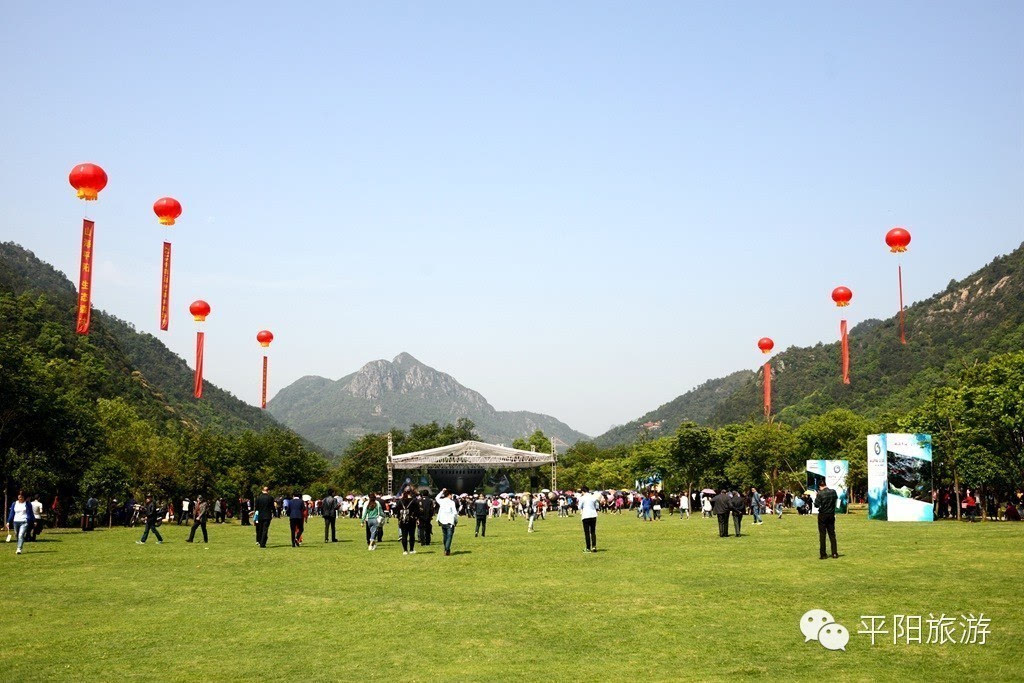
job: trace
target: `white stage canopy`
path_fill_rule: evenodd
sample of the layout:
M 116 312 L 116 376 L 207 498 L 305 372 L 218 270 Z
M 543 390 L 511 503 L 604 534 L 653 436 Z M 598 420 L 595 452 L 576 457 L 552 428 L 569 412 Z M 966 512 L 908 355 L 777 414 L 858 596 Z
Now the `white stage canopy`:
M 555 455 L 517 449 L 475 441 L 465 441 L 457 444 L 398 455 L 391 456 L 389 464 L 393 469 L 409 469 L 453 467 L 516 468 L 523 469 L 555 464 L 556 460 Z

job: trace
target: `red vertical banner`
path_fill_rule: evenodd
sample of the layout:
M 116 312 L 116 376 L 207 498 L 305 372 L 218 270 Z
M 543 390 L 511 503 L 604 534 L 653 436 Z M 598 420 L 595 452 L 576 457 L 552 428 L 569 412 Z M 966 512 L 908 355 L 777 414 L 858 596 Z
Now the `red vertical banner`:
M 905 335 L 905 317 L 902 284 L 902 265 L 898 263 L 899 302 L 900 306 L 899 316 L 900 338 L 901 343 L 905 345 L 907 343 Z
M 841 320 L 840 325 L 841 344 L 842 364 L 842 375 L 844 384 L 850 384 L 849 367 L 850 368 L 847 324 L 847 320 Z
M 268 370 L 268 358 L 265 354 L 263 357 L 262 386 L 261 401 L 261 408 L 266 409 L 267 386 Z
M 204 331 L 197 332 L 196 351 L 196 365 L 195 370 L 194 393 L 195 398 L 201 398 L 203 391 L 203 361 L 204 339 Z
M 169 325 L 169 294 L 171 263 L 171 243 L 164 241 L 163 246 L 160 311 L 160 329 L 167 332 Z
M 771 412 L 771 371 L 770 361 L 765 363 L 763 367 L 764 377 L 763 385 L 764 389 L 764 413 L 766 420 L 770 418 Z
M 76 330 L 77 334 L 84 335 L 89 333 L 91 317 L 91 289 L 94 234 L 94 222 L 83 218 L 83 225 L 80 267 L 80 280 L 77 307 L 77 319 Z

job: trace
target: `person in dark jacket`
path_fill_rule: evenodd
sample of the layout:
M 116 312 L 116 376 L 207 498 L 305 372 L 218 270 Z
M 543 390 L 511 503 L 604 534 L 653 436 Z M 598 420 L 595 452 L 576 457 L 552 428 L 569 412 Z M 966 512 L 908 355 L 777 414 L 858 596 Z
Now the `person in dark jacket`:
M 835 529 L 835 512 L 838 495 L 835 490 L 829 489 L 823 479 L 819 484 L 819 490 L 813 504 L 818 510 L 818 524 L 820 547 L 820 559 L 827 559 L 826 550 L 826 534 L 829 538 L 831 547 L 831 558 L 838 558 L 836 534 Z
M 276 507 L 274 499 L 269 493 L 269 488 L 265 485 L 255 501 L 256 535 L 257 544 L 262 548 L 266 548 L 267 544 L 270 524 L 274 516 Z
M 730 508 L 736 537 L 741 537 L 741 525 L 743 517 L 745 513 L 746 501 L 737 491 L 733 491 L 729 500 Z
M 143 507 L 143 512 L 145 523 L 145 527 L 144 532 L 140 540 L 135 543 L 140 544 L 145 544 L 151 530 L 155 536 L 159 545 L 163 543 L 162 537 L 157 528 L 157 524 L 160 514 L 158 507 L 154 501 L 152 495 L 146 495 Z
M 304 527 L 303 519 L 305 506 L 299 493 L 294 493 L 288 504 L 288 511 L 291 533 L 292 547 L 299 547 L 301 544 L 301 537 L 303 533 Z
M 328 543 L 328 532 L 330 536 L 330 542 L 338 542 L 336 535 L 336 520 L 338 508 L 338 503 L 333 489 L 329 489 L 327 495 L 321 502 L 321 514 L 323 518 L 325 527 L 325 543 Z
M 711 499 L 712 507 L 712 513 L 718 517 L 719 532 L 720 537 L 729 537 L 729 520 L 731 508 L 730 501 L 727 490 L 723 489 Z
M 421 546 L 429 546 L 431 542 L 432 529 L 431 524 L 435 509 L 435 503 L 426 490 L 420 492 L 419 501 L 420 505 L 419 510 L 419 542 Z
M 193 543 L 197 527 L 202 529 L 204 543 L 208 543 L 208 537 L 206 524 L 208 515 L 209 507 L 203 496 L 198 496 L 193 505 L 193 523 L 189 537 L 186 542 Z
M 242 497 L 239 502 L 239 513 L 240 525 L 245 526 L 250 526 L 251 501 L 246 497 Z
M 416 531 L 417 523 L 420 517 L 420 500 L 414 495 L 411 487 L 406 487 L 403 492 L 395 508 L 395 514 L 397 518 L 403 550 L 403 554 L 415 554 Z
M 7 528 L 13 530 L 17 540 L 17 549 L 16 554 L 22 554 L 25 537 L 28 530 L 34 524 L 35 518 L 31 503 L 23 491 L 19 491 L 16 500 L 12 502 L 8 510 L 7 519 Z
M 489 509 L 489 505 L 484 496 L 478 494 L 474 503 L 474 510 L 476 522 L 476 536 L 486 536 L 486 525 Z

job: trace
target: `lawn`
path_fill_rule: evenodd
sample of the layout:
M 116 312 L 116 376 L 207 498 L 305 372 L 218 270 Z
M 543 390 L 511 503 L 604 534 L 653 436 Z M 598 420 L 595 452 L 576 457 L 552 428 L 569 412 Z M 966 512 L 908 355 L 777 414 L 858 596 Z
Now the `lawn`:
M 0 679 L 88 679 L 233 680 L 267 678 L 436 680 L 579 679 L 807 679 L 1019 680 L 1024 666 L 1024 587 L 1021 576 L 1024 524 L 939 522 L 931 524 L 868 522 L 862 511 L 837 521 L 841 559 L 818 561 L 815 518 L 790 515 L 754 526 L 745 518 L 745 537 L 719 539 L 715 520 L 670 518 L 647 525 L 628 514 L 602 516 L 598 523 L 599 554 L 584 555 L 579 518 L 538 520 L 536 533 L 527 535 L 524 521 L 490 520 L 487 538 L 474 538 L 472 523 L 463 519 L 457 528 L 453 556 L 444 558 L 438 542 L 415 555 L 402 556 L 395 525 L 388 524 L 385 541 L 374 553 L 366 550 L 361 526 L 347 519 L 340 522 L 340 543 L 323 545 L 321 520 L 312 518 L 303 548 L 289 548 L 285 519 L 272 523 L 269 549 L 256 548 L 252 527 L 210 524 L 210 545 L 185 543 L 186 527 L 164 525 L 165 544 L 135 545 L 141 529 L 48 531 L 16 557 L 13 543 L 0 546 L 0 568 L 6 584 L 0 667 Z M 944 614 L 955 616 L 984 613 L 991 621 L 987 644 L 893 644 L 890 633 L 872 644 L 860 633 L 860 615 L 887 615 L 887 630 L 894 615 Z M 853 634 L 845 651 L 828 651 L 816 642 L 805 642 L 797 625 L 802 614 L 815 607 L 829 610 Z

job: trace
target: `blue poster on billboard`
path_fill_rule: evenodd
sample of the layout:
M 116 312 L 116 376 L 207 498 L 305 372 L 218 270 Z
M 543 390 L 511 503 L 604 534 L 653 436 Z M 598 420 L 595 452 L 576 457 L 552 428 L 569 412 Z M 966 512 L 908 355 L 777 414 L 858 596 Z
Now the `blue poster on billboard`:
M 836 513 L 847 513 L 848 509 L 849 495 L 847 485 L 847 480 L 849 472 L 849 460 L 806 460 L 807 490 L 811 492 L 812 500 L 816 497 L 820 483 L 824 482 L 828 487 L 836 491 L 838 498 L 836 506 Z M 812 512 L 816 514 L 818 510 L 812 504 Z
M 893 433 L 889 434 L 868 435 L 867 442 L 868 502 L 870 519 L 893 521 L 933 521 L 934 515 L 931 495 L 932 487 L 932 437 L 928 434 Z

